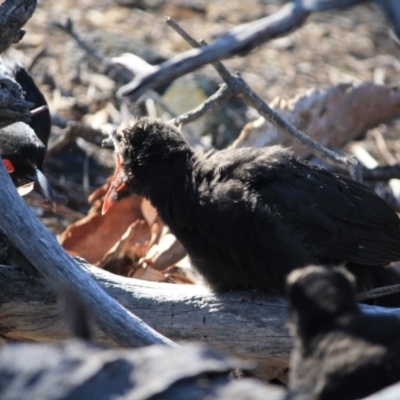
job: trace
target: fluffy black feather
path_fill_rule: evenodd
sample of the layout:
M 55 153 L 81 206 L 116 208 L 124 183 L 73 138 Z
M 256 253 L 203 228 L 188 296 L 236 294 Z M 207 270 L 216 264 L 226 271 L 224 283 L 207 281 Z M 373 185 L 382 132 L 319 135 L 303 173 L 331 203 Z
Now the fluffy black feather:
M 47 143 L 51 130 L 51 120 L 49 110 L 45 110 L 31 117 L 31 122 L 28 124 L 21 122 L 14 123 L 0 130 L 0 156 L 8 163 L 10 175 L 15 185 L 20 186 L 30 181 L 33 181 L 36 189 L 47 199 L 52 203 L 55 204 L 54 196 L 51 188 L 47 180 L 41 170 L 46 155 Z M 23 96 L 28 101 L 33 103 L 35 108 L 42 106 L 47 106 L 47 102 L 31 76 L 20 63 L 16 63 L 11 69 L 0 57 L 0 73 L 9 79 L 13 79 L 20 85 Z
M 400 380 L 400 342 L 399 338 L 400 320 L 394 316 L 374 316 L 361 313 L 353 295 L 354 279 L 344 268 L 325 268 L 312 266 L 294 271 L 288 276 L 288 292 L 290 301 L 289 320 L 291 330 L 295 337 L 295 343 L 290 362 L 289 386 L 291 390 L 316 400 L 350 400 L 362 398 Z
M 374 275 L 384 276 L 386 284 L 397 280 L 383 268 L 389 263 L 400 258 L 400 240 L 399 217 L 371 189 L 344 176 L 305 163 L 292 156 L 289 151 L 278 146 L 267 148 L 244 148 L 205 153 L 194 151 L 175 128 L 159 120 L 140 118 L 117 131 L 114 137 L 118 162 L 118 167 L 107 198 L 107 208 L 110 203 L 130 194 L 137 194 L 150 199 L 164 221 L 185 247 L 194 265 L 215 290 L 247 288 L 283 292 L 287 274 L 293 269 L 315 263 L 330 265 L 345 263 L 367 276 L 363 283 L 371 281 L 374 288 Z

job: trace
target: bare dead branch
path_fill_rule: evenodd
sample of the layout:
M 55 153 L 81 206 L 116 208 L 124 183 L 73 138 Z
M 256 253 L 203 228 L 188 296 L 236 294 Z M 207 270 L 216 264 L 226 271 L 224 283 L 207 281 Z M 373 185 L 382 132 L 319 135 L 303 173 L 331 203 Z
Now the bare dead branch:
M 250 291 L 239 291 L 223 293 L 215 293 L 203 286 L 151 282 L 118 276 L 89 265 L 82 259 L 76 259 L 82 273 L 87 273 L 113 298 L 159 332 L 175 341 L 198 341 L 207 343 L 224 352 L 255 360 L 265 365 L 282 367 L 287 365 L 292 344 L 292 339 L 286 326 L 286 315 L 287 303 L 283 298 L 266 296 L 260 293 L 255 294 Z M 43 278 L 30 276 L 18 269 L 0 265 L 0 284 L 2 288 L 0 299 L 0 336 L 45 342 L 55 342 L 69 337 L 70 333 L 64 320 L 62 311 L 53 293 Z M 116 343 L 95 325 L 91 323 L 91 330 L 94 342 L 105 345 L 115 347 Z M 108 314 L 114 314 L 114 308 L 108 308 Z M 95 312 L 89 308 L 89 313 Z
M 139 75 L 132 81 L 120 89 L 119 94 L 125 96 L 129 95 L 132 101 L 136 100 L 141 95 L 146 91 L 161 84 L 175 79 L 200 67 L 218 60 L 231 57 L 236 54 L 243 54 L 255 48 L 260 44 L 278 37 L 285 34 L 302 25 L 310 13 L 303 9 L 301 3 L 297 1 L 286 5 L 281 10 L 274 14 L 251 23 L 239 26 L 227 32 L 226 35 L 214 43 L 203 48 L 192 49 L 165 62 L 156 68 L 151 72 Z
M 176 125 L 176 126 L 188 124 L 199 118 L 209 112 L 219 107 L 233 96 L 234 94 L 230 87 L 225 84 L 223 84 L 217 92 L 196 108 L 184 114 L 169 121 L 172 124 Z
M 132 102 L 147 90 L 154 87 L 177 78 L 214 61 L 229 58 L 235 55 L 244 55 L 258 46 L 271 40 L 287 34 L 303 25 L 311 12 L 324 11 L 331 9 L 351 6 L 361 3 L 366 0 L 295 0 L 283 7 L 277 12 L 254 22 L 238 26 L 230 30 L 221 38 L 204 48 L 192 49 L 165 62 L 152 71 L 137 76 L 128 84 L 120 90 L 120 95 L 131 96 Z M 399 32 L 398 19 L 399 12 L 398 6 L 395 2 L 383 1 L 376 1 L 397 33 Z
M 101 290 L 61 247 L 53 235 L 40 222 L 17 193 L 13 184 L 2 163 L 0 163 L 0 180 L 2 184 L 2 195 L 0 199 L 0 207 L 4 212 L 0 222 L 0 228 L 21 252 L 54 287 L 65 286 L 73 287 L 81 302 L 90 313 L 90 318 L 108 335 L 123 346 L 140 346 L 156 343 L 172 345 L 171 341 L 149 327 Z
M 88 43 L 75 31 L 74 26 L 72 21 L 69 17 L 64 24 L 58 21 L 53 23 L 54 27 L 58 28 L 72 37 L 81 48 L 87 53 L 99 62 L 105 68 L 113 71 L 113 74 L 117 74 L 121 79 L 127 81 L 132 79 L 132 75 L 129 71 L 124 68 L 121 68 L 113 63 L 110 58 L 107 57 L 97 50 L 95 49 Z
M 397 164 L 378 167 L 371 169 L 363 169 L 363 175 L 365 180 L 374 181 L 388 181 L 391 179 L 400 179 L 400 163 L 395 163 Z
M 92 140 L 92 142 L 94 138 L 102 138 L 103 134 L 101 130 L 95 129 L 88 125 L 80 122 L 69 120 L 59 117 L 58 123 L 62 124 L 66 123 L 66 127 L 62 135 L 55 141 L 50 145 L 47 151 L 47 156 L 49 157 L 54 154 L 60 151 L 73 140 L 78 137 L 88 138 Z
M 380 297 L 400 292 L 400 284 L 395 284 L 397 285 L 386 286 L 372 289 L 372 290 L 367 291 L 359 293 L 356 296 L 356 300 L 359 301 L 363 301 Z
M 348 157 L 342 156 L 320 144 L 298 129 L 267 105 L 262 98 L 255 93 L 252 89 L 241 77 L 238 73 L 232 75 L 229 71 L 219 60 L 211 63 L 231 90 L 233 94 L 243 99 L 245 103 L 254 109 L 285 134 L 295 138 L 310 149 L 312 153 L 326 161 L 334 164 L 342 168 L 345 167 L 349 170 L 350 176 L 359 181 L 362 181 L 361 166 L 355 157 Z M 166 18 L 166 23 L 183 36 L 186 41 L 193 46 L 198 47 L 202 45 L 192 37 L 175 21 L 170 18 Z

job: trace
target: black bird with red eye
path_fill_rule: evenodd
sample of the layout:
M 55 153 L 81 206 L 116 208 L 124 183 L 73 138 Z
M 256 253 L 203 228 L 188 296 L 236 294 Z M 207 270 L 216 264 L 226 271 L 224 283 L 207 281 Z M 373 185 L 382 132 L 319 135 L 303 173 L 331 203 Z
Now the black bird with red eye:
M 18 122 L 10 125 L 4 128 L 0 129 L 0 152 L 3 162 L 13 181 L 17 187 L 21 186 L 29 182 L 34 182 L 34 188 L 46 199 L 54 206 L 55 204 L 55 198 L 51 187 L 42 171 L 42 165 L 46 156 L 47 144 L 51 130 L 51 120 L 48 108 L 32 116 L 29 124 Z M 13 68 L 8 70 L 7 78 L 11 72 L 13 78 L 21 87 L 25 100 L 33 103 L 35 108 L 43 106 L 47 106 L 47 102 L 31 76 L 20 63 L 16 63 Z M 2 71 L 6 71 L 7 66 L 3 65 Z

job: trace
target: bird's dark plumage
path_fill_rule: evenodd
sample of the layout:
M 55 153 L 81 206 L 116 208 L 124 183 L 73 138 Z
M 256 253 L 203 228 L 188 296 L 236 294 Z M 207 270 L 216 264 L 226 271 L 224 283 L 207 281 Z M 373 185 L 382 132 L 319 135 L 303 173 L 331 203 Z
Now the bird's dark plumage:
M 47 180 L 42 171 L 42 165 L 44 161 L 46 153 L 47 145 L 51 130 L 51 122 L 49 110 L 47 109 L 32 116 L 29 124 L 18 122 L 10 125 L 4 128 L 0 129 L 0 155 L 6 165 L 12 179 L 16 186 L 20 186 L 28 182 L 33 182 L 36 189 L 47 199 L 54 204 L 54 196 L 51 188 Z M 32 78 L 22 65 L 17 63 L 13 68 L 12 73 L 15 80 L 21 87 L 25 100 L 33 103 L 35 108 L 42 106 L 47 106 L 46 100 Z
M 43 94 L 37 86 L 32 77 L 20 63 L 16 63 L 13 72 L 16 80 L 20 85 L 23 92 L 25 100 L 34 104 L 34 108 L 42 106 L 47 106 L 47 102 Z M 46 150 L 51 131 L 51 116 L 48 108 L 38 114 L 32 115 L 29 125 L 33 130 L 45 147 Z
M 371 189 L 348 178 L 302 162 L 280 147 L 230 149 L 218 152 L 195 152 L 175 128 L 159 120 L 141 118 L 118 130 L 114 137 L 118 163 L 118 167 L 105 202 L 104 211 L 108 209 L 112 202 L 130 194 L 137 194 L 148 198 L 157 209 L 161 217 L 185 247 L 193 263 L 214 289 L 221 290 L 245 288 L 284 291 L 286 275 L 293 269 L 315 263 L 332 264 L 347 263 L 360 278 L 360 285 L 363 289 L 390 283 L 396 280 L 383 268 L 389 263 L 400 258 L 400 239 L 399 218 Z
M 327 268 L 311 266 L 291 272 L 288 278 L 288 291 L 290 303 L 289 316 L 290 327 L 295 337 L 295 343 L 290 362 L 289 386 L 291 390 L 307 395 L 307 398 L 318 400 L 350 400 L 362 398 L 400 380 L 400 321 L 396 316 L 362 314 L 356 302 L 353 292 L 355 280 L 344 268 Z

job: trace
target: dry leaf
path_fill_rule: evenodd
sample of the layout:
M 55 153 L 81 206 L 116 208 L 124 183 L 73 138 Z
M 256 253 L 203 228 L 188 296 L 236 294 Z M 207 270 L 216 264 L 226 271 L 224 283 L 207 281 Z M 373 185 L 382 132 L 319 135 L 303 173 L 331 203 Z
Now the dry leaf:
M 150 228 L 145 220 L 137 220 L 133 223 L 132 223 L 120 239 L 105 255 L 99 266 L 109 271 L 120 275 L 127 276 L 136 270 L 141 265 L 140 260 L 147 254 L 151 233 Z
M 400 112 L 400 92 L 397 87 L 388 87 L 370 82 L 365 82 L 359 85 L 341 84 L 326 90 L 318 89 L 311 89 L 304 95 L 296 97 L 286 102 L 279 99 L 274 101 L 273 108 L 294 126 L 303 131 L 320 143 L 328 147 L 341 147 L 349 141 L 360 138 L 367 130 L 380 124 L 390 121 L 398 116 Z M 274 126 L 261 117 L 259 119 L 246 125 L 237 139 L 230 147 L 261 147 L 276 144 L 281 144 L 292 148 L 295 153 L 302 156 L 307 156 L 310 151 L 296 140 L 283 134 Z
M 149 266 L 145 267 L 142 267 L 137 269 L 133 275 L 130 276 L 137 279 L 147 280 L 149 281 L 162 282 L 166 281 L 166 278 L 163 273 L 154 269 Z
M 136 196 L 132 196 L 114 204 L 104 217 L 100 212 L 101 208 L 96 202 L 94 210 L 93 208 L 86 217 L 68 226 L 66 230 L 58 236 L 59 242 L 67 251 L 84 258 L 90 263 L 96 265 L 102 260 L 104 256 L 120 239 L 132 223 L 138 219 L 143 218 L 140 208 L 141 202 L 141 198 Z
M 162 236 L 158 244 L 153 245 L 150 249 L 145 258 L 145 261 L 149 264 L 155 269 L 160 270 L 164 270 L 177 262 L 183 258 L 187 254 L 181 243 L 176 239 L 174 235 L 169 233 Z

